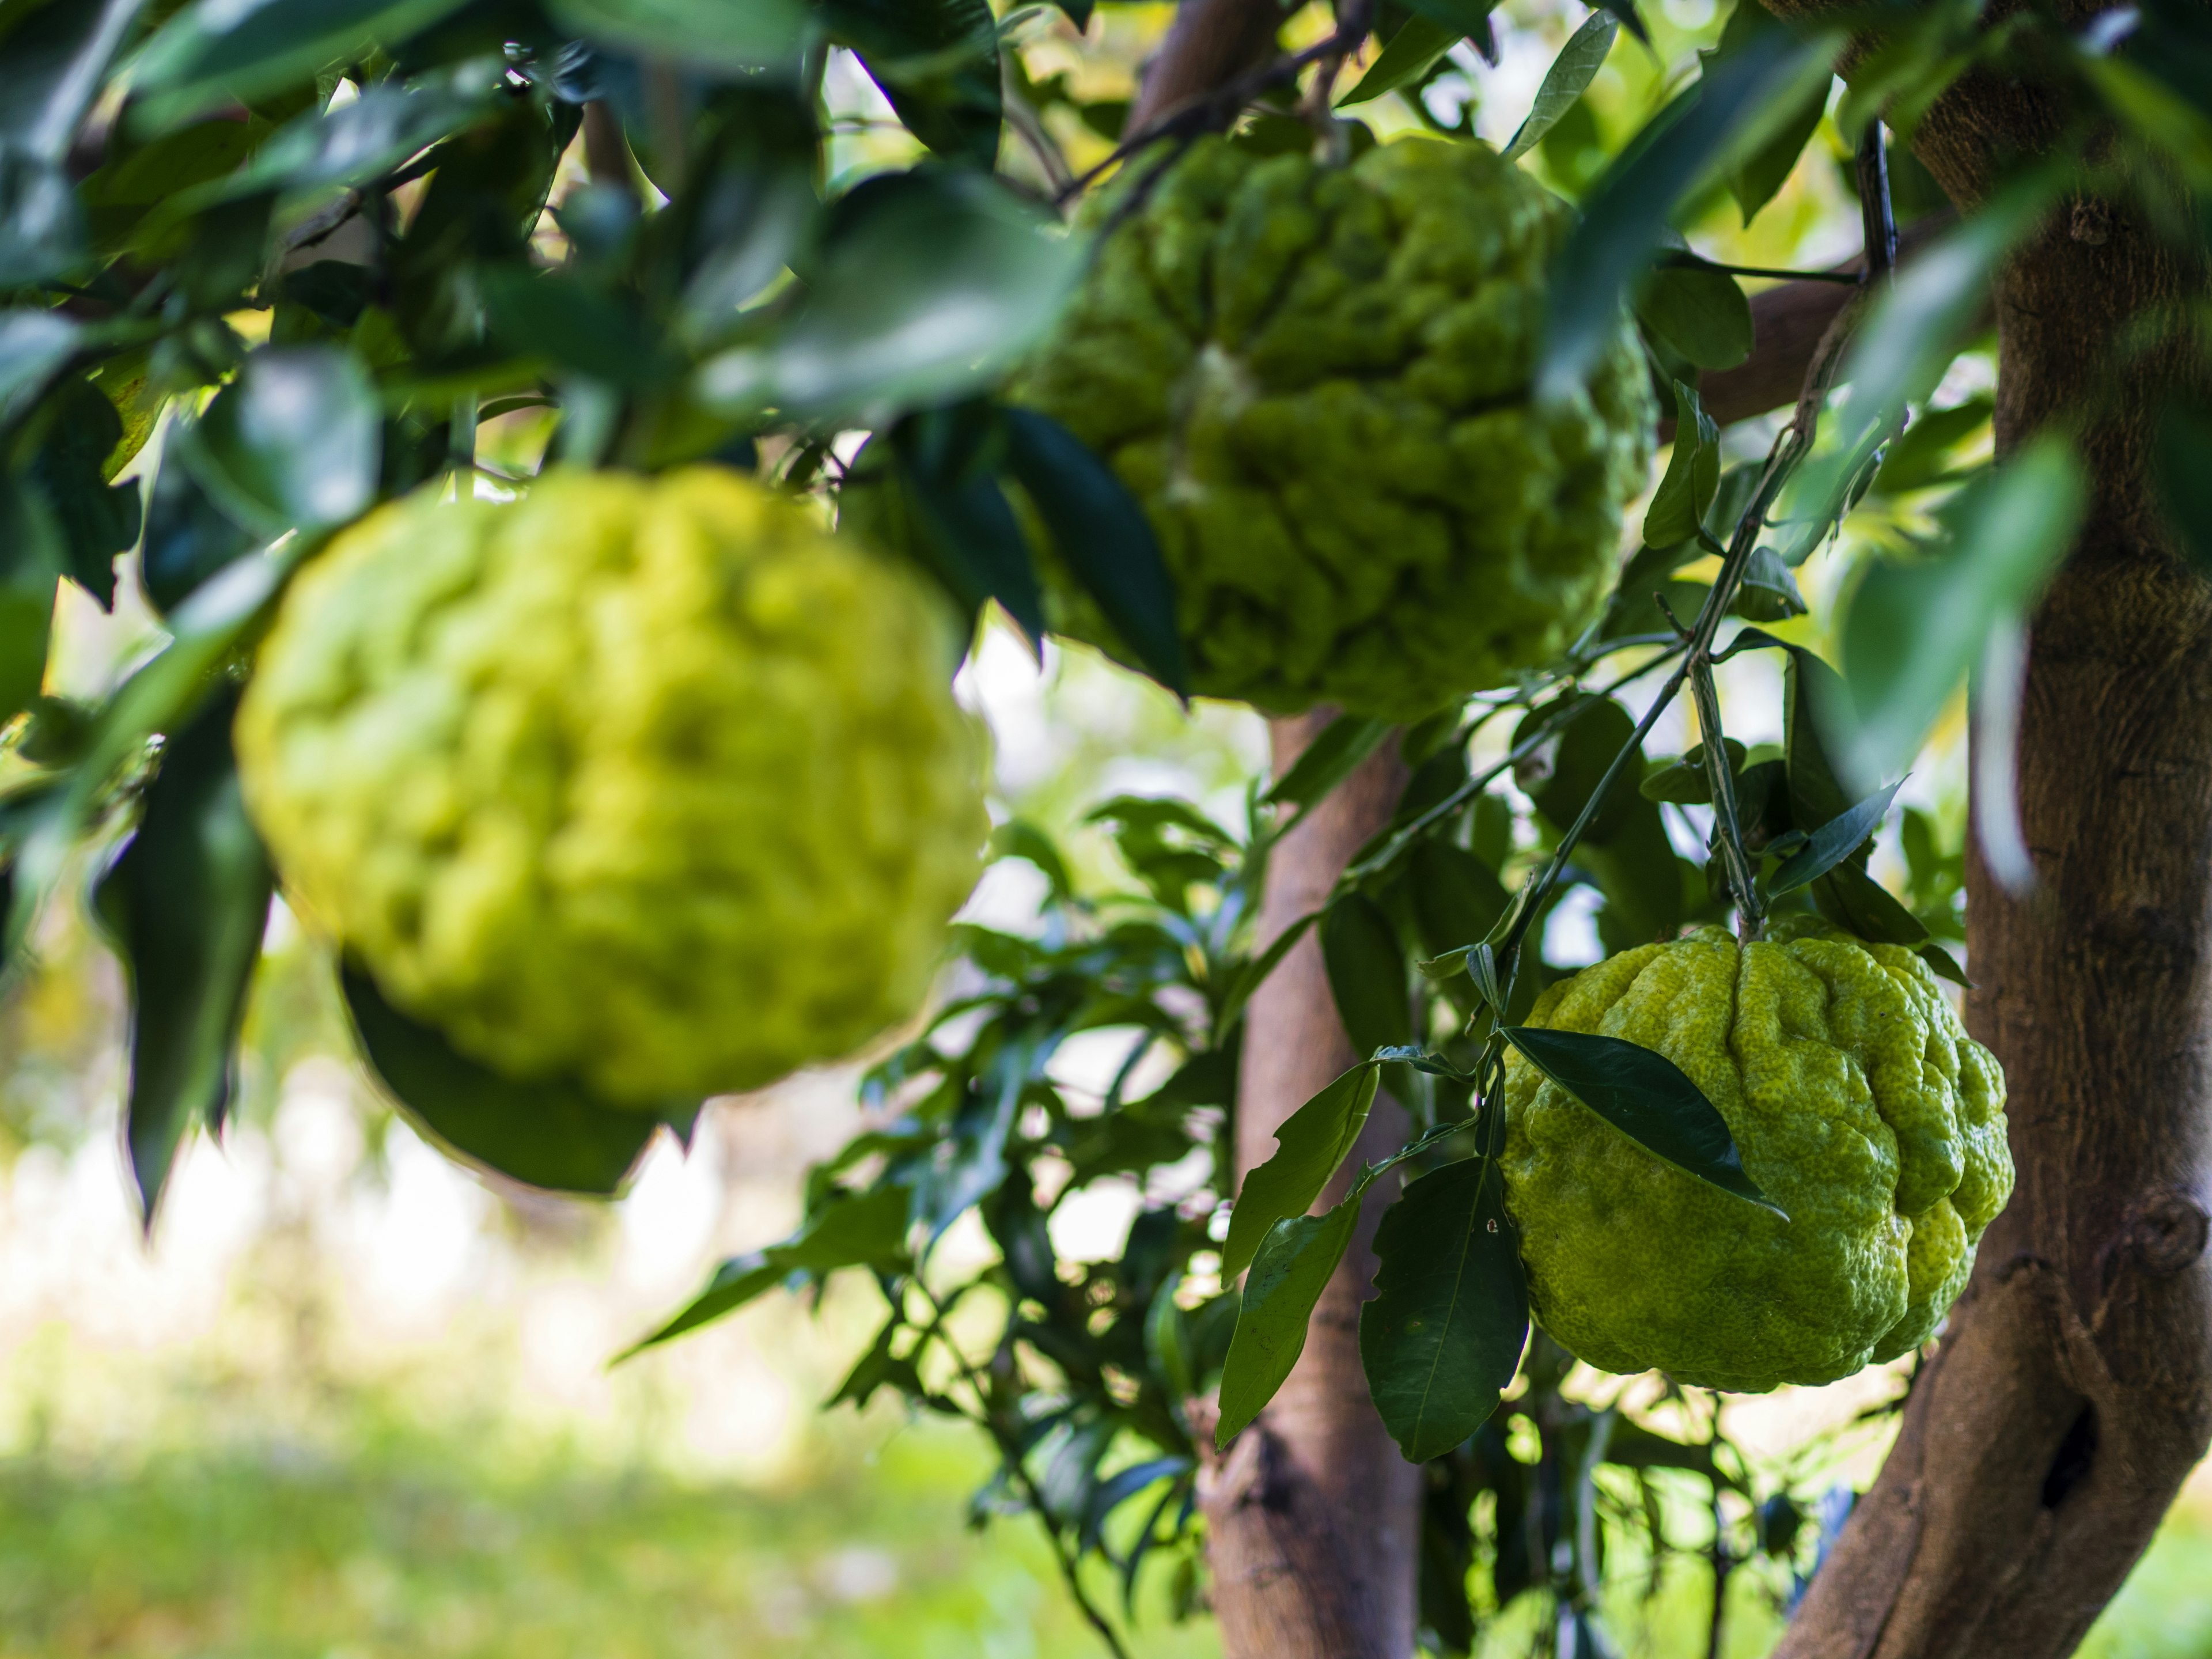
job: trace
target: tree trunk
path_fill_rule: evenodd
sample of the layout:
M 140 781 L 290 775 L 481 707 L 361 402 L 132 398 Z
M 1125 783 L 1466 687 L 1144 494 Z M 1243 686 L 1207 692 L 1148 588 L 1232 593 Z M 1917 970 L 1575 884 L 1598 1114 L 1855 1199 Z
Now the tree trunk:
M 2205 1256 L 2212 1161 L 2206 1058 L 2212 1020 L 2212 590 L 2171 556 L 2150 501 L 2146 451 L 2160 397 L 2188 372 L 2183 342 L 2170 334 L 2116 370 L 2127 337 L 2142 337 L 2154 310 L 2203 297 L 2203 263 L 2179 259 L 2111 203 L 2073 201 L 2021 251 L 1998 283 L 2000 453 L 2048 425 L 2075 429 L 2094 483 L 2094 505 L 2081 541 L 2033 617 L 2018 739 L 2019 805 L 2038 883 L 2015 896 L 1969 859 L 1969 1024 L 2004 1066 L 2017 1191 L 1982 1243 L 1973 1280 L 1911 1395 L 1896 1447 L 1814 1586 L 1782 1650 L 1784 1659 L 1898 1659 L 2000 1654 L 2016 1659 L 2071 1653 L 2138 1557 L 2212 1434 L 2212 1265 Z M 1924 124 L 1918 152 L 1962 205 L 1985 196 L 1994 155 L 2047 144 L 2055 113 L 2032 88 L 1968 80 Z
M 1372 1406 L 1359 1357 L 1357 1322 L 1374 1276 L 1373 1230 L 1399 1185 L 1386 1176 L 1369 1195 L 1353 1242 L 1316 1310 L 1302 1358 L 1274 1400 L 1208 1476 L 1206 1497 L 1214 1603 L 1228 1659 L 1409 1659 L 1413 1651 L 1421 1471 L 1403 1460 Z M 1237 1129 L 1240 1176 L 1274 1152 L 1273 1130 L 1314 1093 L 1353 1063 L 1354 1056 L 1333 1000 L 1317 941 L 1310 932 L 1255 996 L 1247 1015 Z M 1325 902 L 1352 854 L 1389 820 L 1406 780 L 1394 746 L 1371 758 L 1275 849 L 1258 930 L 1263 943 Z M 1379 1097 L 1355 1152 L 1319 1200 L 1322 1209 L 1340 1199 L 1361 1164 L 1395 1152 L 1407 1136 L 1407 1114 L 1387 1097 Z M 1322 714 L 1270 722 L 1273 763 L 1279 776 L 1328 720 Z

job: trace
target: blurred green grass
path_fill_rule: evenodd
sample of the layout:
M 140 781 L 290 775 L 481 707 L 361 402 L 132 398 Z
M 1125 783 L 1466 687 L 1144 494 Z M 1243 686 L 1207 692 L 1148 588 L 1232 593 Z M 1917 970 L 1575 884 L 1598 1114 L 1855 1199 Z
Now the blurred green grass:
M 1103 1652 L 1064 1596 L 1039 1537 L 1022 1522 L 999 1521 L 981 1534 L 962 1526 L 963 1495 L 981 1471 L 967 1442 L 927 1425 L 893 1435 L 872 1458 L 831 1454 L 781 1489 L 684 1480 L 662 1468 L 603 1469 L 556 1450 L 520 1454 L 493 1436 L 431 1432 L 387 1413 L 370 1413 L 334 1445 L 212 1444 L 88 1463 L 33 1451 L 0 1461 L 0 1655 L 8 1659 L 74 1659 L 94 1654 L 166 1659 L 704 1659 L 708 1656 L 1040 1659 Z M 1202 1622 L 1173 1629 L 1154 1619 L 1139 1629 L 1139 1652 L 1178 1657 L 1218 1651 Z
M 1018 1520 L 974 1533 L 961 1523 L 964 1495 L 982 1472 L 975 1447 L 954 1431 L 927 1423 L 891 1431 L 846 1419 L 848 1433 L 810 1437 L 810 1455 L 777 1485 L 691 1479 L 658 1465 L 612 1468 L 560 1443 L 524 1446 L 489 1423 L 430 1425 L 409 1414 L 409 1401 L 364 1395 L 327 1403 L 316 1441 L 221 1439 L 90 1459 L 33 1447 L 0 1460 L 0 1659 L 631 1659 L 807 1656 L 811 1659 L 1052 1659 L 1103 1652 L 1063 1594 L 1038 1534 Z M 2212 1516 L 2201 1486 L 2179 1510 L 2083 1650 L 2097 1659 L 2192 1659 L 2212 1651 Z M 1632 1656 L 1701 1653 L 1708 1590 L 1686 1573 L 1648 1601 L 1615 1601 L 1617 1634 Z M 1176 1626 L 1147 1608 L 1130 1642 L 1143 1659 L 1200 1659 L 1219 1650 L 1205 1620 Z M 1762 1652 L 1778 1630 L 1772 1613 L 1735 1599 L 1734 1656 Z M 1521 1607 L 1498 1633 L 1517 1650 L 1532 1630 Z

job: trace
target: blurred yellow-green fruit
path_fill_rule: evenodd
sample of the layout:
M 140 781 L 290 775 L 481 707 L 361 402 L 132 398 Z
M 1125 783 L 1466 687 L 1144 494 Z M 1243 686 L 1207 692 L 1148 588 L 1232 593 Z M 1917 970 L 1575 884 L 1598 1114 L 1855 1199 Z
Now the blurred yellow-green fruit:
M 1057 418 L 1108 461 L 1146 509 L 1173 580 L 1193 690 L 1285 714 L 1327 702 L 1359 714 L 1407 720 L 1553 659 L 1596 617 L 1615 580 L 1624 506 L 1644 487 L 1656 418 L 1643 361 L 1626 314 L 1581 386 L 1540 408 L 1530 398 L 1549 268 L 1572 225 L 1572 210 L 1485 145 L 1414 138 L 1375 147 L 1342 167 L 1295 155 L 1261 157 L 1221 139 L 1201 140 L 1102 241 L 1091 274 L 1048 343 L 1009 388 L 1011 397 Z M 1059 631 L 1129 657 L 1095 605 L 1064 573 L 1047 568 L 1048 620 Z
M 246 799 L 294 901 L 363 960 L 392 1003 L 445 1031 L 459 1049 L 512 1076 L 577 1079 L 608 1102 L 646 1106 L 763 1085 L 804 1064 L 843 1055 L 916 1010 L 939 959 L 948 921 L 974 884 L 988 825 L 979 791 L 983 740 L 946 685 L 950 622 L 935 597 L 902 569 L 824 532 L 801 507 L 737 475 L 702 467 L 652 479 L 613 473 L 549 473 L 515 504 L 441 501 L 435 487 L 380 508 L 342 536 L 297 579 L 264 645 L 234 728 Z
M 1662 1370 L 1682 1382 L 1747 1392 L 1831 1382 L 1924 1343 L 1965 1285 L 1978 1239 L 2012 1191 L 2002 1072 L 1989 1052 L 1965 1033 L 1931 970 L 1911 950 L 1862 940 L 1816 922 L 1790 921 L 1746 947 L 1719 927 L 1625 952 L 1546 990 L 1529 1024 L 1619 1037 L 1664 1054 L 1694 1081 L 1728 1122 L 1748 1176 L 1790 1217 L 1787 1222 L 1662 1163 L 1515 1054 L 1507 1060 L 1504 1174 L 1537 1322 L 1577 1357 L 1611 1372 Z

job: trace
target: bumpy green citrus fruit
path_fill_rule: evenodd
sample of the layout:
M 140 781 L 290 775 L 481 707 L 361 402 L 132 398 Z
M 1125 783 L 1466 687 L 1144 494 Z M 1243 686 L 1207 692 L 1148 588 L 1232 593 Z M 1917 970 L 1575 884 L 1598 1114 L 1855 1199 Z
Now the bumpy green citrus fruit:
M 1964 1286 L 1978 1238 L 2012 1190 L 2002 1073 L 1991 1054 L 1966 1035 L 1929 968 L 1911 951 L 1800 921 L 1744 948 L 1721 928 L 1626 951 L 1546 990 L 1530 1024 L 1620 1037 L 1663 1053 L 1696 1082 L 1729 1125 L 1747 1174 L 1791 1218 L 1787 1222 L 1663 1164 L 1516 1056 L 1508 1060 L 1504 1176 L 1538 1322 L 1582 1359 L 1616 1373 L 1660 1368 L 1682 1382 L 1743 1392 L 1829 1382 L 1925 1342 Z
M 291 894 L 363 960 L 393 1003 L 442 1028 L 459 1048 L 512 1075 L 576 1077 L 611 1103 L 646 1104 L 762 1085 L 805 1062 L 840 1056 L 914 1011 L 938 961 L 948 919 L 973 884 L 988 825 L 979 792 L 980 737 L 947 689 L 948 622 L 933 599 L 901 570 L 822 531 L 799 507 L 733 474 L 701 468 L 650 480 L 614 474 L 549 474 L 515 505 L 441 502 L 432 490 L 383 507 L 343 536 L 298 579 L 265 645 L 235 726 L 246 794 Z
M 1591 621 L 1614 582 L 1622 506 L 1644 485 L 1655 417 L 1645 373 L 1626 319 L 1580 391 L 1550 407 L 1529 399 L 1548 265 L 1571 225 L 1571 210 L 1484 145 L 1412 139 L 1375 148 L 1341 168 L 1291 155 L 1262 159 L 1220 140 L 1201 141 L 1162 179 L 1142 208 L 1106 235 L 1090 277 L 1011 395 L 1060 421 L 1104 457 L 1146 507 L 1174 580 L 1194 690 L 1287 713 L 1327 701 L 1361 714 L 1408 720 L 1552 659 Z M 1050 620 L 1060 631 L 1128 657 L 1094 605 L 1068 580 L 1048 570 Z

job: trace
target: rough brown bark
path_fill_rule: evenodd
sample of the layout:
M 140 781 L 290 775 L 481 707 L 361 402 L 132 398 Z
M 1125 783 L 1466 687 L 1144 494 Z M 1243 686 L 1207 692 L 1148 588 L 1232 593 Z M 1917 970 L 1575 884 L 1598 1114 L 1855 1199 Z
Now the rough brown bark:
M 1421 1471 L 1401 1458 L 1371 1404 L 1359 1357 L 1357 1320 L 1374 1276 L 1373 1231 L 1398 1185 L 1386 1177 L 1369 1196 L 1352 1245 L 1316 1309 L 1299 1364 L 1258 1421 L 1241 1436 L 1205 1484 L 1214 1604 L 1229 1659 L 1408 1659 L 1413 1650 Z M 1275 1127 L 1354 1059 L 1331 996 L 1319 947 L 1309 933 L 1255 996 L 1247 1015 L 1237 1129 L 1240 1175 L 1273 1155 Z M 1389 821 L 1406 779 L 1394 748 L 1378 754 L 1313 811 L 1273 853 L 1258 928 L 1263 943 L 1325 902 L 1351 854 Z M 1380 1097 L 1354 1154 L 1319 1202 L 1323 1208 L 1340 1199 L 1360 1164 L 1398 1149 L 1408 1129 L 1403 1110 Z M 1322 714 L 1270 723 L 1274 765 L 1279 775 L 1327 721 Z
M 2212 1024 L 2212 591 L 2169 556 L 2149 500 L 2145 454 L 2159 398 L 2187 370 L 2171 337 L 2115 369 L 2120 349 L 2158 310 L 2204 292 L 2203 261 L 2177 258 L 2110 203 L 2070 203 L 2018 254 L 1998 283 L 2000 451 L 2052 423 L 2075 429 L 2094 485 L 2083 539 L 2033 617 L 2018 753 L 2021 816 L 2039 880 L 2027 896 L 2008 894 L 1975 858 L 1969 865 L 1970 1026 L 2004 1065 L 2018 1189 L 1983 1242 L 1974 1278 L 1909 1401 L 1897 1446 L 1812 1589 L 1782 1650 L 1784 1659 L 1920 1659 L 1996 1653 L 2022 1659 L 2071 1653 L 2136 1559 L 2212 1435 L 2212 1264 L 2204 1255 L 2212 1192 L 2212 1120 L 2206 1060 Z M 1987 193 L 1995 155 L 2044 147 L 2055 114 L 2031 87 L 1965 82 L 1923 125 L 1918 152 L 1962 205 Z

